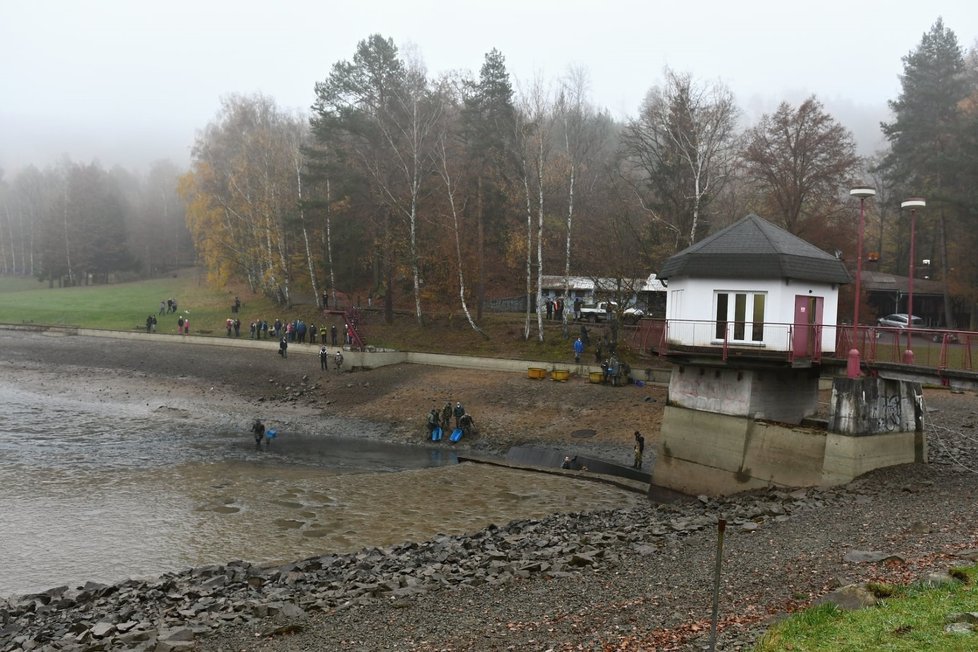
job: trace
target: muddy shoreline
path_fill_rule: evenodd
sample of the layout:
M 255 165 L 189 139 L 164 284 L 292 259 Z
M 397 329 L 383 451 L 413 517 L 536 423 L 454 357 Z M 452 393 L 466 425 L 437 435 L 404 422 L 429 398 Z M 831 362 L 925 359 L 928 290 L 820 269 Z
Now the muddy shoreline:
M 70 384 L 79 397 L 97 399 L 99 395 L 124 400 L 159 403 L 164 407 L 224 413 L 246 432 L 252 418 L 259 417 L 310 433 L 375 438 L 427 446 L 424 425 L 428 411 L 442 408 L 447 401 L 461 401 L 476 421 L 476 436 L 460 442 L 457 448 L 488 454 L 502 454 L 513 445 L 534 444 L 590 453 L 630 465 L 634 430 L 642 430 L 648 437 L 657 430 L 666 389 L 650 385 L 620 387 L 596 386 L 576 377 L 565 383 L 530 380 L 520 374 L 402 364 L 370 370 L 321 371 L 314 345 L 292 345 L 288 359 L 279 358 L 274 341 L 266 348 L 189 345 L 175 337 L 170 341 L 74 336 L 52 331 L 43 334 L 0 330 L 0 344 L 5 349 L 0 363 L 18 374 L 33 374 L 42 385 L 49 373 Z M 321 417 L 342 417 L 352 424 L 348 432 L 324 431 Z
M 978 499 L 978 405 L 973 394 L 926 390 L 927 424 L 931 463 L 880 469 L 839 488 L 798 492 L 801 509 L 787 513 L 777 506 L 796 494 L 755 492 L 690 507 L 668 506 L 620 512 L 626 519 L 618 525 L 624 537 L 635 526 L 656 532 L 682 532 L 680 536 L 615 545 L 599 572 L 517 577 L 497 586 L 448 588 L 396 601 L 382 599 L 302 615 L 285 623 L 271 615 L 220 629 L 195 641 L 194 648 L 212 650 L 413 649 L 424 650 L 621 649 L 702 649 L 709 611 L 716 532 L 711 527 L 690 528 L 691 518 L 705 510 L 707 524 L 752 504 L 751 516 L 732 520 L 723 558 L 720 650 L 744 649 L 774 617 L 809 604 L 838 585 L 862 581 L 904 582 L 958 564 L 978 549 L 974 512 Z M 462 400 L 478 420 L 480 435 L 462 444 L 474 450 L 500 451 L 518 442 L 591 448 L 628 455 L 632 431 L 642 429 L 653 446 L 664 388 L 607 388 L 578 383 L 536 383 L 512 374 L 437 369 L 408 365 L 355 373 L 320 375 L 315 355 L 279 359 L 270 343 L 266 351 L 92 338 L 0 333 L 0 366 L 42 383 L 70 379 L 68 390 L 97 400 L 100 392 L 192 410 L 212 410 L 242 427 L 256 414 L 314 430 L 324 414 L 350 418 L 357 435 L 430 445 L 423 437 L 424 414 L 446 400 Z M 606 536 L 606 522 L 591 515 L 568 515 L 586 541 L 596 542 Z M 898 562 L 849 562 L 846 554 L 856 551 L 877 551 L 898 556 Z M 595 435 L 582 443 L 571 434 L 581 429 L 595 429 Z

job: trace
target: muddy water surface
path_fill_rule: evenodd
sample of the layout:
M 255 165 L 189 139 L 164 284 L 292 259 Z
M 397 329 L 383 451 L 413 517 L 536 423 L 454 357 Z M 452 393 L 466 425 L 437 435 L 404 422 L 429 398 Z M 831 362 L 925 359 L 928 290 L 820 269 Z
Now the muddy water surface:
M 0 429 L 0 544 L 6 558 L 0 569 L 0 596 L 45 590 L 54 586 L 149 576 L 194 565 L 242 559 L 258 563 L 284 562 L 315 555 L 473 531 L 488 525 L 560 511 L 581 511 L 638 504 L 642 497 L 600 484 L 478 465 L 458 464 L 450 447 L 399 446 L 303 431 L 301 427 L 285 429 L 269 450 L 255 451 L 253 441 L 241 428 L 242 414 L 193 413 L 177 401 L 140 403 L 109 396 L 87 397 L 83 393 L 27 386 L 5 374 L 0 379 L 0 403 L 5 407 Z M 337 424 L 337 433 L 357 430 Z

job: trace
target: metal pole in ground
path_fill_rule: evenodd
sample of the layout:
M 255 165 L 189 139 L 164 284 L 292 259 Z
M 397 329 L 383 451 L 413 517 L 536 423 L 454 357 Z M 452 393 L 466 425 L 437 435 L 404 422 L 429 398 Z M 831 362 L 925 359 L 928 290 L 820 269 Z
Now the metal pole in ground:
M 714 583 L 712 616 L 711 625 L 709 647 L 710 652 L 715 652 L 716 647 L 719 605 L 720 578 L 722 562 L 722 552 L 726 521 L 721 518 L 717 522 L 718 534 Z

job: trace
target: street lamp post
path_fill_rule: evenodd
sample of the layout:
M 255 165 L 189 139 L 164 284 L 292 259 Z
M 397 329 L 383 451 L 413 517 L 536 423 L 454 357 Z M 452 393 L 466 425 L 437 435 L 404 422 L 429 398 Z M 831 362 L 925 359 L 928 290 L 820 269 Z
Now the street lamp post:
M 848 353 L 847 368 L 847 377 L 857 379 L 860 375 L 860 352 L 858 346 L 859 324 L 859 313 L 861 298 L 861 283 L 863 238 L 865 226 L 865 211 L 864 204 L 866 199 L 876 195 L 875 189 L 864 186 L 860 186 L 850 189 L 850 196 L 858 197 L 860 201 L 860 211 L 857 241 L 857 264 L 854 293 L 853 334 L 853 346 Z
M 908 305 L 907 312 L 908 316 L 907 331 L 907 348 L 904 353 L 903 360 L 905 364 L 914 364 L 914 355 L 912 349 L 913 305 L 913 297 L 915 270 L 915 220 L 917 208 L 922 208 L 926 206 L 926 201 L 919 197 L 911 197 L 901 203 L 901 208 L 910 208 L 911 217 L 910 230 L 910 252 L 908 286 Z

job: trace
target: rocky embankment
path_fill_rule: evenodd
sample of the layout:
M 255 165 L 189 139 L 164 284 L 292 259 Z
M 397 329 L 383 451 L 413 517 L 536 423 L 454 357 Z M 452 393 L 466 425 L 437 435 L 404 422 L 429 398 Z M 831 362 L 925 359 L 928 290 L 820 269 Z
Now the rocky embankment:
M 223 627 L 269 621 L 275 623 L 264 634 L 289 633 L 309 612 L 334 612 L 380 600 L 388 602 L 409 601 L 419 594 L 462 586 L 502 585 L 532 575 L 566 579 L 584 570 L 606 570 L 621 562 L 622 555 L 673 546 L 692 533 L 715 527 L 722 514 L 732 527 L 751 532 L 767 521 L 786 521 L 796 512 L 820 508 L 841 498 L 837 491 L 800 490 L 792 492 L 773 491 L 729 501 L 700 500 L 686 504 L 584 514 L 559 514 L 540 520 L 517 521 L 502 527 L 491 526 L 470 536 L 444 536 L 424 543 L 365 549 L 354 554 L 321 556 L 267 569 L 240 561 L 189 569 L 147 581 L 131 580 L 112 585 L 90 583 L 74 589 L 65 586 L 0 602 L 0 650 L 95 650 L 120 649 L 171 650 L 191 647 L 195 640 L 217 634 Z
M 442 536 L 428 542 L 365 549 L 353 554 L 320 556 L 280 566 L 263 568 L 241 561 L 189 569 L 150 580 L 131 580 L 114 585 L 88 584 L 79 588 L 59 587 L 40 593 L 0 601 L 0 650 L 135 650 L 230 649 L 221 643 L 227 631 L 247 631 L 264 640 L 281 640 L 283 649 L 314 649 L 287 643 L 317 617 L 349 626 L 374 606 L 418 612 L 423 630 L 437 639 L 439 629 L 458 628 L 440 616 L 412 608 L 420 598 L 470 588 L 483 592 L 539 580 L 549 581 L 548 599 L 556 599 L 579 578 L 612 577 L 637 557 L 682 555 L 688 538 L 713 538 L 719 519 L 725 519 L 730 537 L 743 538 L 821 513 L 844 514 L 878 494 L 892 493 L 895 487 L 868 482 L 861 486 L 823 490 L 765 491 L 723 499 L 702 498 L 678 505 L 659 505 L 586 514 L 565 514 L 489 527 L 468 536 Z M 741 649 L 758 634 L 756 617 L 748 628 L 736 628 L 746 623 L 727 623 L 728 632 L 720 649 Z M 360 649 L 379 649 L 389 632 L 378 631 L 375 645 L 362 639 Z M 892 560 L 892 553 L 872 554 L 862 561 Z M 931 534 L 934 530 L 917 524 L 910 526 Z M 518 601 L 523 599 L 518 589 L 509 591 Z M 978 552 L 963 550 L 962 557 Z

